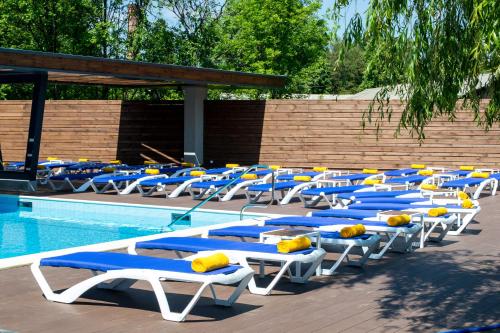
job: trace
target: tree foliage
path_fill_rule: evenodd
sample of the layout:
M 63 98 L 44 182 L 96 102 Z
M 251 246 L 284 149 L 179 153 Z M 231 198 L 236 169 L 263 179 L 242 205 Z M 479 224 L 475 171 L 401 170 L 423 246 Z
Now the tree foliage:
M 387 103 L 388 91 L 395 89 L 406 103 L 399 124 L 399 129 L 406 128 L 421 139 L 425 137 L 424 128 L 435 117 L 446 116 L 450 120 L 455 119 L 457 102 L 463 97 L 463 105 L 472 107 L 477 121 L 487 129 L 500 119 L 500 39 L 498 35 L 500 30 L 500 12 L 497 0 L 459 0 L 453 1 L 441 0 L 393 1 L 371 0 L 365 22 L 359 14 L 352 18 L 343 37 L 342 58 L 353 45 L 363 45 L 366 51 L 366 62 L 365 80 L 372 80 L 371 84 L 384 86 L 366 116 L 370 122 L 374 118 L 376 123 L 390 115 L 392 111 Z M 481 97 L 476 88 L 482 73 L 490 74 L 487 85 L 491 99 L 486 111 L 482 112 L 479 106 Z M 334 19 L 339 19 L 341 10 L 351 2 L 350 0 L 338 0 L 334 6 Z

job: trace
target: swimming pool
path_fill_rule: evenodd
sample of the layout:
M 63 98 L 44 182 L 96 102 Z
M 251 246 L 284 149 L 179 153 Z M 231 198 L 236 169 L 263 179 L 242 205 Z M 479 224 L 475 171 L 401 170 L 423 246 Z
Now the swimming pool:
M 116 204 L 43 198 L 0 195 L 0 260 L 14 257 L 99 243 L 108 242 L 156 234 L 164 232 L 206 226 L 239 220 L 239 214 L 232 212 L 205 210 L 198 210 L 190 215 L 190 221 L 183 221 L 168 229 L 166 228 L 172 220 L 172 214 L 183 214 L 186 209 L 181 209 L 139 205 Z M 259 216 L 245 214 L 246 219 Z

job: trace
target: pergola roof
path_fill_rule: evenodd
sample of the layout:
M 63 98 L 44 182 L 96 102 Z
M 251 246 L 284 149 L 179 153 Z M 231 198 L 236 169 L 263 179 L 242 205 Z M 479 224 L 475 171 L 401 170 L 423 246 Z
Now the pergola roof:
M 158 87 L 199 85 L 204 86 L 220 86 L 282 88 L 286 81 L 286 76 L 257 74 L 202 68 L 121 60 L 33 51 L 0 48 L 0 74 L 15 74 L 21 72 L 33 72 L 42 71 L 47 72 L 49 82 L 72 84 L 117 86 L 126 87 Z

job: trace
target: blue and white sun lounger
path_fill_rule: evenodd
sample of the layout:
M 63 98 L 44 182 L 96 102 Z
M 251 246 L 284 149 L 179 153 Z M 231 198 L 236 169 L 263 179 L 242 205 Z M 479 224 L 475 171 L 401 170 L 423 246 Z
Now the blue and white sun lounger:
M 224 187 L 226 187 L 225 191 L 217 194 L 215 198 L 221 201 L 229 201 L 240 190 L 248 188 L 250 186 L 260 184 L 265 184 L 272 176 L 272 170 L 260 170 L 255 172 L 250 172 L 247 174 L 254 174 L 258 177 L 261 176 L 261 178 L 253 179 L 234 179 L 242 174 L 233 174 L 229 175 L 229 178 L 217 180 L 213 180 L 194 183 L 187 188 L 193 199 L 200 199 L 213 193 Z
M 473 199 L 478 199 L 482 192 L 484 190 L 489 187 L 491 191 L 491 195 L 495 195 L 498 187 L 498 180 L 495 175 L 491 176 L 488 178 L 478 178 L 468 177 L 460 179 L 450 181 L 442 183 L 441 186 L 443 188 L 453 188 L 460 189 L 466 192 L 470 193 Z
M 230 306 L 234 303 L 246 287 L 253 275 L 253 270 L 247 267 L 230 265 L 226 267 L 205 273 L 197 273 L 191 270 L 191 261 L 178 259 L 168 259 L 109 252 L 81 252 L 54 257 L 40 259 L 31 265 L 31 270 L 46 299 L 56 302 L 65 303 L 72 303 L 88 290 L 94 287 L 118 290 L 125 290 L 131 287 L 136 281 L 141 280 L 149 282 L 152 287 L 159 304 L 160 310 L 164 319 L 178 322 L 183 321 L 198 301 L 205 290 L 208 286 L 217 305 Z M 43 266 L 73 268 L 78 269 L 86 269 L 93 272 L 94 276 L 75 285 L 58 294 L 54 292 L 48 283 L 40 268 Z M 183 311 L 179 312 L 171 311 L 167 296 L 160 281 L 164 280 L 185 282 L 200 283 L 200 287 Z M 236 289 L 227 299 L 223 300 L 217 298 L 214 287 L 217 284 L 226 285 L 237 284 Z M 114 280 L 108 283 L 104 282 L 109 280 Z
M 456 225 L 456 230 L 449 230 L 448 235 L 459 235 L 481 210 L 478 202 L 474 201 L 475 208 L 464 208 L 455 201 L 457 200 L 441 199 L 435 202 L 428 200 L 415 201 L 407 203 L 403 202 L 408 199 L 393 199 L 393 202 L 366 202 L 354 203 L 348 206 L 349 209 L 364 210 L 408 210 L 426 213 L 430 208 L 443 207 L 447 208 L 450 214 L 456 214 L 457 218 Z
M 300 216 L 290 216 L 266 220 L 263 225 L 271 227 L 272 226 L 278 227 L 281 226 L 302 227 L 315 228 L 313 229 L 328 231 L 337 231 L 346 226 L 351 226 L 359 223 L 363 224 L 368 232 L 378 233 L 382 242 L 386 244 L 376 253 L 371 253 L 369 259 L 381 259 L 385 253 L 389 250 L 401 252 L 413 251 L 413 242 L 419 234 L 422 227 L 420 224 L 412 223 L 394 227 L 390 226 L 384 221 L 350 220 L 352 219 L 322 217 Z
M 406 169 L 402 169 L 392 170 L 384 172 L 384 174 L 388 177 L 404 177 L 416 174 L 418 173 L 419 169 L 407 168 Z
M 426 240 L 437 242 L 441 241 L 452 227 L 454 223 L 458 218 L 457 214 L 448 214 L 438 217 L 431 217 L 418 209 L 411 209 L 409 208 L 404 211 L 406 211 L 418 213 L 419 220 L 415 220 L 414 222 L 418 222 L 422 224 L 424 234 L 421 238 L 421 247 Z M 387 221 L 389 215 L 383 213 L 385 210 L 352 209 L 330 209 L 308 213 L 308 216 L 321 217 L 330 217 L 362 220 L 377 221 Z M 432 232 L 437 232 L 437 236 L 431 237 Z M 428 226 L 426 232 L 424 224 Z M 441 230 L 435 229 L 440 226 Z
M 56 191 L 60 191 L 66 189 L 70 189 L 77 193 L 77 187 L 75 182 L 86 182 L 94 178 L 103 174 L 102 172 L 93 172 L 89 173 L 79 173 L 73 174 L 73 173 L 50 176 L 47 179 L 46 184 L 50 186 L 52 190 Z
M 422 182 L 428 178 L 428 176 L 416 175 L 410 175 L 412 176 L 399 177 L 391 178 L 386 181 L 386 183 L 391 184 L 402 184 L 407 185 L 409 186 L 418 184 Z
M 334 186 L 332 187 L 316 187 L 320 185 L 318 183 L 310 188 L 302 190 L 299 194 L 299 198 L 303 203 L 305 207 L 314 207 L 323 200 L 327 202 L 329 206 L 333 208 L 335 206 L 337 195 L 344 193 L 355 193 L 367 191 L 375 191 L 374 186 L 362 185 Z
M 85 183 L 74 191 L 77 192 L 84 192 L 91 188 L 98 194 L 104 193 L 110 190 L 112 190 L 119 194 L 122 194 L 122 191 L 131 184 L 140 179 L 146 177 L 151 177 L 150 175 L 142 173 L 123 173 L 119 172 L 117 173 L 113 173 L 103 174 L 95 177 Z
M 165 250 L 196 253 L 200 256 L 209 254 L 215 252 L 222 252 L 230 258 L 230 262 L 238 264 L 245 267 L 250 267 L 248 260 L 267 261 L 280 263 L 280 270 L 267 287 L 257 287 L 255 280 L 252 278 L 248 285 L 250 292 L 261 295 L 266 295 L 270 294 L 272 290 L 284 274 L 288 273 L 291 282 L 300 283 L 305 283 L 321 263 L 325 255 L 324 249 L 311 248 L 286 254 L 277 252 L 277 245 L 257 243 L 251 243 L 209 238 L 183 237 L 167 237 L 154 240 L 139 242 L 129 247 L 129 253 L 136 253 L 136 249 Z M 309 263 L 309 267 L 303 271 L 301 265 Z M 295 271 L 293 274 L 290 269 L 292 264 L 295 264 Z
M 334 252 L 341 252 L 340 256 L 330 267 L 321 269 L 321 275 L 332 275 L 346 258 L 347 265 L 363 266 L 368 259 L 372 252 L 378 248 L 380 236 L 376 235 L 368 234 L 350 238 L 342 238 L 338 232 L 320 232 L 320 246 L 327 251 Z M 250 238 L 254 238 L 262 240 L 262 234 L 266 232 L 284 229 L 282 227 L 266 226 L 235 226 L 209 230 L 208 236 L 231 237 Z M 350 260 L 348 255 L 353 253 L 355 249 L 359 249 L 358 253 L 362 256 L 357 260 Z M 312 242 L 316 241 L 316 237 L 311 237 Z

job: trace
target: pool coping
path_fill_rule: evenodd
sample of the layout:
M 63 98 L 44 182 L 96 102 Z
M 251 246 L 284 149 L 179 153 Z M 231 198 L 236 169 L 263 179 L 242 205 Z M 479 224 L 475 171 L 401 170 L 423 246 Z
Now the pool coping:
M 0 259 L 0 270 L 29 265 L 42 258 L 62 255 L 72 253 L 86 251 L 108 251 L 124 249 L 137 242 L 162 238 L 167 236 L 172 237 L 198 236 L 207 233 L 209 230 L 240 225 L 255 225 L 266 218 L 273 218 L 287 216 L 283 214 L 276 214 L 254 213 L 252 211 L 251 215 L 258 216 L 258 218 L 252 218 L 222 223 L 206 226 L 191 228 L 144 236 L 87 245 L 43 252 L 8 258 Z M 99 204 L 106 205 L 162 209 L 188 210 L 191 208 L 182 207 L 139 204 L 94 201 L 90 200 L 66 199 L 46 197 L 19 195 L 18 199 L 43 199 L 53 201 Z M 201 208 L 196 211 L 216 213 L 223 213 L 240 214 L 236 211 L 208 209 Z

